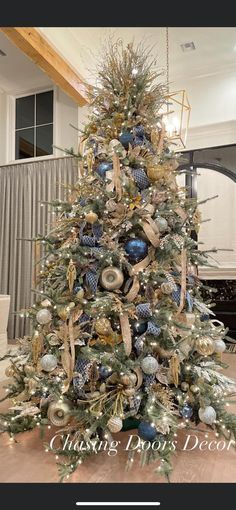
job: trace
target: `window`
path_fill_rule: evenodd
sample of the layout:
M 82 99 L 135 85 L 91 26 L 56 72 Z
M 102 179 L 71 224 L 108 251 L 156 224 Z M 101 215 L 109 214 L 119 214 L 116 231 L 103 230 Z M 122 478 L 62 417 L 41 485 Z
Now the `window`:
M 38 157 L 53 154 L 53 91 L 44 92 L 19 98 L 16 99 L 15 130 L 15 158 L 16 160 L 20 159 Z

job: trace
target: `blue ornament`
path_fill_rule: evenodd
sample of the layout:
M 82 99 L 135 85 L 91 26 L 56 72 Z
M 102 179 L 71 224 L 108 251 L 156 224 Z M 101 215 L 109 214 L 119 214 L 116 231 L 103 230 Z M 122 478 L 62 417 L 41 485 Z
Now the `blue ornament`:
M 142 239 L 136 238 L 134 238 L 129 240 L 125 242 L 124 248 L 129 257 L 130 261 L 137 262 L 143 259 L 147 255 L 148 251 L 148 245 L 146 241 Z
M 74 294 L 75 294 L 80 291 L 82 290 L 82 286 L 78 283 L 76 282 L 73 289 Z
M 140 146 L 145 144 L 145 139 L 140 137 L 135 136 L 133 144 L 135 146 L 139 146 L 140 144 Z
M 134 133 L 136 137 L 138 137 L 143 138 L 145 134 L 144 127 L 145 126 L 139 125 L 137 126 L 135 126 L 133 130 Z
M 99 367 L 99 373 L 101 378 L 104 379 L 108 378 L 111 375 L 112 371 L 110 367 L 104 366 L 103 365 Z
M 103 161 L 97 166 L 96 171 L 100 176 L 100 177 L 104 178 L 107 171 L 111 170 L 113 167 L 113 166 L 112 162 Z
M 200 319 L 202 322 L 205 321 L 209 320 L 210 316 L 208 315 L 210 314 L 204 313 L 202 315 L 201 313 Z
M 138 434 L 140 438 L 145 440 L 152 441 L 156 438 L 157 434 L 157 430 L 156 430 L 155 426 L 151 425 L 151 423 L 147 421 L 144 421 L 140 423 L 138 429 Z
M 129 131 L 125 131 L 120 135 L 119 139 L 120 143 L 124 146 L 125 149 L 128 149 L 130 143 L 132 146 L 133 140 L 133 135 Z
M 187 404 L 186 404 L 180 409 L 180 413 L 183 418 L 190 418 L 193 414 L 193 410 L 191 406 Z
M 142 335 L 147 329 L 147 324 L 146 322 L 142 322 L 136 321 L 133 325 L 133 329 L 136 334 Z

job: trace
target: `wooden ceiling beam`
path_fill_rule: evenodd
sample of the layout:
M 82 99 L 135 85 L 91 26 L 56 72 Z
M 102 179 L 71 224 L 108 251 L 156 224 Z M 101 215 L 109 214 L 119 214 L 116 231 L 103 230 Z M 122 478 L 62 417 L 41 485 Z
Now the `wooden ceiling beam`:
M 55 83 L 80 106 L 83 106 L 89 103 L 87 93 L 89 87 L 82 79 L 58 53 L 39 32 L 35 27 L 1 27 L 1 31 L 22 51 L 39 67 L 48 75 L 51 80 Z

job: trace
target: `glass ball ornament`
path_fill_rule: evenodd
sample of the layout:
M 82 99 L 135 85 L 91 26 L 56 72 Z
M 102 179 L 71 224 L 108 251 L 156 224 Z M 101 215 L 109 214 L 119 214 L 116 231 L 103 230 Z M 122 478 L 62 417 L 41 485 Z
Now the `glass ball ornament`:
M 100 377 L 101 379 L 105 379 L 109 377 L 112 373 L 112 369 L 109 367 L 102 365 L 99 367 L 99 371 Z
M 196 385 L 194 384 L 190 386 L 190 389 L 193 394 L 198 394 L 200 392 L 200 388 Z
M 150 355 L 151 356 L 147 356 L 142 360 L 141 365 L 142 370 L 144 373 L 149 375 L 154 374 L 157 372 L 158 366 L 158 361 L 154 357 Z
M 208 337 L 201 337 L 195 340 L 195 348 L 197 352 L 201 355 L 206 356 L 213 354 L 214 350 L 214 343 L 212 339 Z
M 155 221 L 155 222 L 159 229 L 160 233 L 161 233 L 165 232 L 168 228 L 168 223 L 166 219 L 160 216 L 157 216 L 154 221 Z
M 226 350 L 226 346 L 225 342 L 221 339 L 216 339 L 214 342 L 214 352 L 218 353 L 222 353 Z
M 124 276 L 122 271 L 118 268 L 113 266 L 109 266 L 102 270 L 100 278 L 100 282 L 103 288 L 107 289 L 108 290 L 114 290 L 119 289 L 122 285 L 124 281 Z
M 44 308 L 46 309 L 42 309 L 37 312 L 36 317 L 37 322 L 42 325 L 47 324 L 52 320 L 52 315 L 51 313 L 48 309 Z
M 50 372 L 54 370 L 57 366 L 58 361 L 56 356 L 52 354 L 46 354 L 41 358 L 40 362 L 42 370 L 46 372 Z
M 189 388 L 189 384 L 186 382 L 182 382 L 181 385 L 181 389 L 186 392 L 187 392 Z
M 113 166 L 113 163 L 111 162 L 103 161 L 97 166 L 96 171 L 99 175 L 100 177 L 104 178 L 106 176 L 106 172 L 112 170 Z
M 157 435 L 157 431 L 156 427 L 149 422 L 147 421 L 141 421 L 138 427 L 138 434 L 141 439 L 149 441 L 153 441 L 155 439 Z
M 67 425 L 70 419 L 71 404 L 66 401 L 62 401 L 58 400 L 60 401 L 50 403 L 47 412 L 48 418 L 52 425 L 60 427 Z
M 129 148 L 129 144 L 133 145 L 133 134 L 128 131 L 123 131 L 119 137 L 119 140 L 122 145 L 127 149 Z
M 130 261 L 137 262 L 145 258 L 148 252 L 148 244 L 144 239 L 138 238 L 134 238 L 127 241 L 126 242 L 124 246 L 124 249 L 128 256 L 130 260 Z
M 143 322 L 137 321 L 132 325 L 132 328 L 135 334 L 140 335 L 144 334 L 146 332 L 147 328 L 147 322 Z
M 98 216 L 95 212 L 91 211 L 89 212 L 85 215 L 85 219 L 87 223 L 92 224 L 96 223 L 98 220 Z
M 102 317 L 104 318 L 97 319 L 95 323 L 95 330 L 98 335 L 103 335 L 107 336 L 111 334 L 112 329 L 111 327 L 111 323 L 108 318 Z
M 201 421 L 206 424 L 211 425 L 213 424 L 216 419 L 216 413 L 215 409 L 211 406 L 207 406 L 204 408 L 199 408 L 198 414 Z
M 193 410 L 192 408 L 189 404 L 185 404 L 179 411 L 181 416 L 184 418 L 188 419 L 189 418 L 193 415 Z
M 117 432 L 121 431 L 121 430 L 123 426 L 123 422 L 121 418 L 117 416 L 113 416 L 108 420 L 107 425 L 108 429 L 113 433 L 117 433 Z

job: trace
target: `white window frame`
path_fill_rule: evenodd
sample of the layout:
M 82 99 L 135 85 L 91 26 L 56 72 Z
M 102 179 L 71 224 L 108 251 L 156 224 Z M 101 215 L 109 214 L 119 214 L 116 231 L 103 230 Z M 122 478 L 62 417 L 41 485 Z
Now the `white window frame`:
M 48 155 L 29 158 L 15 159 L 15 135 L 16 129 L 15 125 L 16 105 L 16 99 L 32 95 L 36 95 L 44 92 L 53 91 L 53 146 L 57 145 L 56 144 L 56 138 L 57 132 L 56 128 L 57 122 L 57 87 L 52 85 L 53 86 L 45 88 L 30 89 L 24 93 L 16 94 L 12 94 L 8 96 L 7 101 L 7 108 L 8 114 L 7 116 L 9 120 L 7 128 L 8 133 L 7 154 L 7 158 L 8 164 L 18 164 L 49 159 L 55 159 L 55 148 L 54 146 L 52 154 Z

